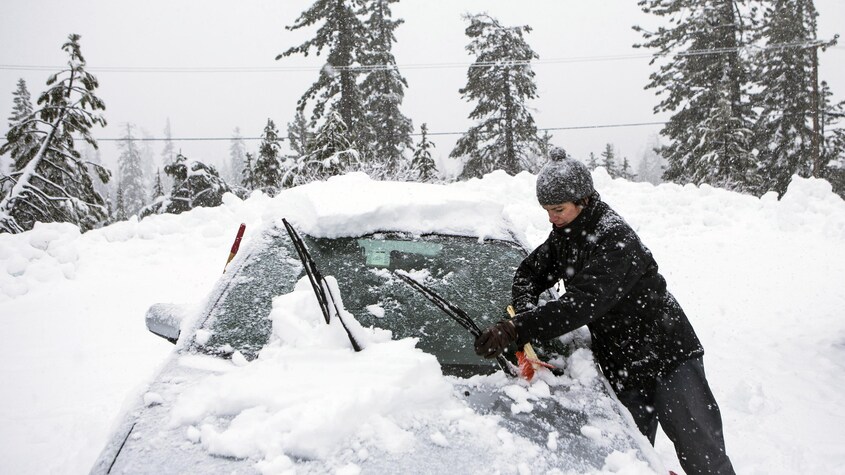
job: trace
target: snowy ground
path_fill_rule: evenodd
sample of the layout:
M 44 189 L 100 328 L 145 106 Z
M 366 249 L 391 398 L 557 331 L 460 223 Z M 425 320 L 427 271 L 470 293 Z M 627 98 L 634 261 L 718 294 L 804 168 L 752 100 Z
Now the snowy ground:
M 845 379 L 845 319 L 841 318 L 845 302 L 845 204 L 824 181 L 797 179 L 781 202 L 771 195 L 758 199 L 707 187 L 643 184 L 611 179 L 600 169 L 593 174 L 602 197 L 631 223 L 654 254 L 671 289 L 683 305 L 705 347 L 707 373 L 723 414 L 728 450 L 739 474 L 837 473 L 845 463 Z M 20 235 L 0 235 L 0 424 L 0 473 L 86 473 L 103 446 L 129 397 L 140 393 L 173 347 L 147 332 L 142 321 L 146 308 L 153 302 L 198 302 L 207 294 L 220 274 L 239 223 L 247 223 L 247 235 L 275 216 L 290 191 L 272 199 L 257 194 L 245 202 L 228 195 L 225 206 L 122 223 L 81 235 L 70 225 L 45 225 Z M 549 225 L 533 194 L 534 177 L 525 173 L 513 178 L 497 172 L 482 179 L 426 189 L 427 214 L 455 213 L 454 202 L 464 196 L 469 202 L 481 194 L 498 204 L 518 235 L 535 246 L 546 237 Z M 337 178 L 311 187 L 327 202 L 346 203 L 349 186 L 367 187 L 368 199 L 390 207 L 419 194 L 419 185 L 378 184 L 357 176 Z M 661 435 L 656 447 L 667 467 L 681 473 L 669 442 Z M 471 210 L 457 219 L 474 222 Z M 416 193 L 396 193 L 404 187 Z

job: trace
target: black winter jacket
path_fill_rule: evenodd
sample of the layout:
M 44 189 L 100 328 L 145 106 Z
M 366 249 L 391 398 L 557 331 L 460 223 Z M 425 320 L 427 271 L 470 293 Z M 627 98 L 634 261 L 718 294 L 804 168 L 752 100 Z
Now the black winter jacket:
M 703 355 L 703 349 L 689 321 L 674 297 L 667 291 L 666 284 L 651 253 L 642 243 L 632 228 L 594 193 L 593 198 L 573 222 L 564 227 L 554 228 L 547 240 L 522 261 L 515 274 L 512 291 L 513 303 L 519 313 L 515 321 L 520 346 L 532 340 L 539 341 L 551 339 L 586 325 L 592 336 L 592 350 L 605 375 L 617 391 L 652 386 L 656 377 L 668 374 L 683 361 Z M 562 279 L 566 292 L 557 300 L 540 307 L 536 306 L 540 294 Z

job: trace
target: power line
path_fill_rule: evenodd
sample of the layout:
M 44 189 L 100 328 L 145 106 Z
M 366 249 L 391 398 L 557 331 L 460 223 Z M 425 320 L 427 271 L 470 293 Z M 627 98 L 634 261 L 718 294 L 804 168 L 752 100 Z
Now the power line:
M 819 41 L 784 43 L 761 46 L 746 46 L 692 50 L 675 53 L 649 53 L 585 56 L 530 60 L 509 60 L 473 62 L 387 64 L 334 66 L 330 65 L 314 66 L 288 66 L 261 67 L 249 66 L 217 67 L 143 67 L 105 66 L 101 67 L 93 66 L 87 68 L 89 72 L 140 73 L 276 73 L 303 72 L 324 70 L 361 72 L 400 69 L 405 70 L 471 68 L 488 67 L 509 67 L 572 63 L 617 61 L 668 56 L 681 57 L 733 53 L 741 51 L 762 51 L 809 48 L 819 46 Z M 0 65 L 0 70 L 23 71 L 55 71 L 63 66 L 30 65 Z
M 538 131 L 551 131 L 574 130 L 635 127 L 661 125 L 665 125 L 667 122 L 637 122 L 635 123 L 607 124 L 581 125 L 573 126 L 538 128 Z M 221 141 L 242 140 L 249 141 L 262 140 L 262 137 L 181 137 L 177 138 L 157 137 L 142 137 L 140 138 L 132 138 L 131 141 L 145 142 L 170 141 L 174 142 L 187 141 Z M 464 135 L 466 131 L 460 132 L 429 132 L 425 135 L 435 136 Z M 126 138 L 94 138 L 98 142 L 113 142 L 126 141 Z M 420 136 L 422 133 L 412 133 L 409 135 Z M 288 140 L 284 137 L 281 137 L 277 140 L 282 141 Z M 73 140 L 85 140 L 77 137 Z M 6 131 L 0 134 L 5 137 Z

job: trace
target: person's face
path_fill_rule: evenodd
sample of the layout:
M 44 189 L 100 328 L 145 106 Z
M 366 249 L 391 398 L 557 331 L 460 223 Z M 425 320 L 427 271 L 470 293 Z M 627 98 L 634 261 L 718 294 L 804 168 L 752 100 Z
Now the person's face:
M 541 205 L 548 213 L 550 222 L 556 227 L 562 227 L 567 225 L 574 221 L 581 211 L 581 207 L 572 202 L 567 202 L 563 203 L 550 205 Z

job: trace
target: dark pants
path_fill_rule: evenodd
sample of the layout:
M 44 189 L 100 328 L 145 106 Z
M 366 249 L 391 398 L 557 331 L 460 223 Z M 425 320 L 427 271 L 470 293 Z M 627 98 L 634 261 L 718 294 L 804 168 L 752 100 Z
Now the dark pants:
M 732 465 L 726 453 L 720 411 L 706 380 L 702 358 L 687 360 L 666 377 L 658 379 L 653 388 L 642 390 L 629 390 L 616 393 L 619 399 L 631 413 L 640 431 L 654 444 L 658 421 L 669 439 L 673 442 L 681 466 L 688 475 L 701 474 L 735 474 Z

